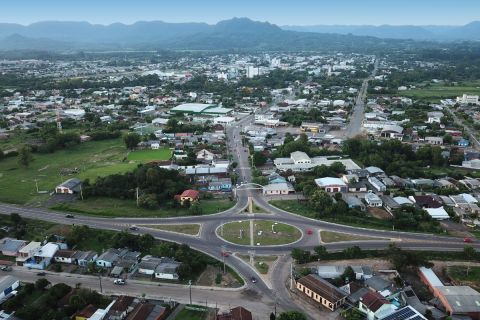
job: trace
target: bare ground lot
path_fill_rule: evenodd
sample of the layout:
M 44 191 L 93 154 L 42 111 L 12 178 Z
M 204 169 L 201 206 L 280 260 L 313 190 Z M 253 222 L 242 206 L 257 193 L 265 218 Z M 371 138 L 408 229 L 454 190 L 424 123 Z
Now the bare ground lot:
M 196 285 L 203 286 L 222 287 L 237 288 L 242 286 L 240 282 L 239 282 L 229 273 L 223 274 L 223 268 L 216 267 L 208 265 L 205 271 L 199 277 L 196 282 Z M 215 279 L 218 273 L 222 273 L 222 280 L 220 284 L 215 284 Z

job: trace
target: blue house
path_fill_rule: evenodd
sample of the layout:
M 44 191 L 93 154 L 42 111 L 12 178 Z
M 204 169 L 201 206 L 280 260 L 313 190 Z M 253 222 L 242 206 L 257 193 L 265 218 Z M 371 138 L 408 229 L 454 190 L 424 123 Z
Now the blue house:
M 285 178 L 281 176 L 277 173 L 273 173 L 265 177 L 269 180 L 269 184 L 270 184 L 286 183 L 287 182 Z
M 210 191 L 214 191 L 231 192 L 232 188 L 232 180 L 229 178 L 222 178 L 220 179 L 216 177 L 210 182 L 209 183 L 208 190 Z
M 60 249 L 69 249 L 66 243 L 60 243 L 50 242 L 42 247 L 33 255 L 33 259 L 25 262 L 22 266 L 29 269 L 44 269 L 48 267 L 51 263 L 56 252 Z
M 466 140 L 461 140 L 459 141 L 458 142 L 458 146 L 467 147 L 469 144 L 470 143 Z

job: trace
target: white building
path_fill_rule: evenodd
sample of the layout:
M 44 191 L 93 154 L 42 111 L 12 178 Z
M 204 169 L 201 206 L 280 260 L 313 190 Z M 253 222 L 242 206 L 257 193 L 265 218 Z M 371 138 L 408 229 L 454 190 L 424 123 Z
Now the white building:
M 246 70 L 246 71 L 247 78 L 252 78 L 260 74 L 260 69 L 257 67 L 252 66 L 248 66 Z
M 69 110 L 65 110 L 64 113 L 65 114 L 76 120 L 79 120 L 83 118 L 85 114 L 85 110 L 81 109 L 67 109 Z
M 382 201 L 376 194 L 372 193 L 367 193 L 365 196 L 365 200 L 370 207 L 378 207 L 382 206 L 383 202 Z
M 459 103 L 467 103 L 478 104 L 479 95 L 471 95 L 463 94 L 463 96 L 461 97 L 457 97 L 456 102 Z

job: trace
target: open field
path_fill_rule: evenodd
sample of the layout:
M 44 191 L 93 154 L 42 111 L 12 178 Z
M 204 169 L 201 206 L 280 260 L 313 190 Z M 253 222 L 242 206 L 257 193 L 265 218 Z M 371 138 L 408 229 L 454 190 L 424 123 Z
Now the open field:
M 183 224 L 181 225 L 138 225 L 138 227 L 143 227 L 156 229 L 161 230 L 169 231 L 186 234 L 191 235 L 198 235 L 199 233 L 200 225 L 198 224 Z
M 87 199 L 73 203 L 58 203 L 50 207 L 50 209 L 68 213 L 72 213 L 109 218 L 120 217 L 162 217 L 185 216 L 192 214 L 190 209 L 180 208 L 178 210 L 174 209 L 169 209 L 151 210 L 139 207 L 136 206 L 136 201 L 131 199 L 123 200 L 115 198 L 101 197 L 92 197 Z M 204 202 L 200 202 L 200 207 L 203 211 L 203 215 L 211 214 L 227 210 L 233 207 L 237 203 L 233 201 L 229 201 L 227 202 L 215 202 L 215 204 Z
M 158 161 L 168 160 L 170 159 L 172 154 L 172 150 L 166 149 L 162 149 L 164 150 L 147 150 L 133 151 L 129 153 L 128 158 L 129 161 L 133 160 L 137 160 Z
M 121 139 L 113 139 L 115 140 L 95 141 L 83 143 L 71 150 L 65 148 L 57 150 L 53 153 L 46 154 L 34 153 L 35 160 L 28 168 L 18 165 L 16 157 L 9 157 L 1 160 L 0 169 L 0 202 L 24 205 L 32 202 L 44 195 L 36 193 L 35 179 L 37 179 L 38 191 L 53 191 L 55 187 L 63 181 L 75 177 L 82 179 L 89 178 L 93 180 L 98 176 L 105 176 L 114 173 L 124 173 L 135 168 L 138 164 L 128 164 L 121 161 L 126 154 L 126 149 Z M 78 167 L 82 172 L 79 174 L 60 177 L 59 172 L 63 170 L 72 170 Z
M 454 280 L 456 280 L 460 285 L 469 286 L 480 292 L 480 267 L 476 266 L 471 266 L 471 267 L 463 265 L 464 266 L 452 266 L 448 268 L 448 272 Z M 467 271 L 468 268 L 468 273 Z
M 254 246 L 258 243 L 263 246 L 272 245 L 279 245 L 291 243 L 297 240 L 301 237 L 301 232 L 296 227 L 271 221 L 263 220 L 255 220 L 253 224 L 254 232 Z M 242 245 L 250 245 L 250 221 L 243 221 L 239 222 L 234 222 L 223 225 L 223 238 L 228 241 Z M 243 230 L 243 235 L 242 239 L 239 239 L 240 234 L 240 230 Z M 272 225 L 274 225 L 275 234 L 272 231 Z M 258 230 L 262 232 L 260 236 Z M 218 233 L 220 233 L 219 229 Z
M 204 320 L 213 316 L 215 316 L 215 310 L 211 308 L 206 308 L 205 306 L 193 305 L 185 305 L 185 307 L 175 316 L 174 320 Z M 187 306 L 197 308 L 201 310 L 205 310 L 206 311 L 189 310 L 186 308 Z
M 454 99 L 458 96 L 462 96 L 464 94 L 472 94 L 476 95 L 480 94 L 480 83 L 463 83 L 467 86 L 459 86 L 447 87 L 443 84 L 433 84 L 429 87 L 424 88 L 416 90 L 399 91 L 398 94 L 402 96 L 408 97 L 413 99 L 417 99 L 426 101 L 439 103 L 441 99 Z
M 320 233 L 321 239 L 323 243 L 329 243 L 347 241 L 355 241 L 374 240 L 389 240 L 389 239 L 373 237 L 369 237 L 346 234 L 328 231 L 320 231 Z

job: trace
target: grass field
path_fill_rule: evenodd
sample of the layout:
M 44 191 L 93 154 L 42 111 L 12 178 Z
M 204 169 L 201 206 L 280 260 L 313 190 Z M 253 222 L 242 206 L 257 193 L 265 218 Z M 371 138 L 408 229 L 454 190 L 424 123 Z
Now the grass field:
M 135 128 L 135 132 L 137 132 L 139 134 L 148 134 L 153 133 L 161 128 L 155 126 L 151 124 L 150 125 L 143 127 L 141 127 Z
M 122 173 L 134 169 L 138 164 L 131 164 L 120 162 L 126 154 L 126 149 L 121 139 L 87 142 L 79 145 L 74 149 L 61 149 L 49 154 L 44 154 L 34 153 L 35 160 L 27 169 L 17 163 L 17 157 L 12 157 L 6 158 L 0 161 L 0 202 L 24 205 L 32 202 L 43 195 L 36 192 L 35 178 L 37 180 L 39 191 L 53 191 L 56 186 L 64 180 L 74 177 L 81 179 L 89 178 L 93 180 L 98 176 L 105 176 L 114 173 Z M 82 171 L 80 174 L 61 177 L 58 172 L 67 169 L 72 170 L 79 167 Z
M 175 316 L 174 320 L 205 320 L 210 312 L 210 308 L 206 308 L 205 306 L 195 305 L 187 305 L 185 306 L 190 306 L 196 308 L 202 309 L 207 309 L 207 311 L 206 311 L 187 310 L 185 307 Z
M 191 235 L 198 235 L 200 227 L 200 225 L 198 224 L 184 224 L 180 225 L 137 225 L 140 227 L 152 228 L 155 229 L 169 231 L 186 234 Z
M 354 235 L 347 234 L 328 231 L 321 231 L 320 233 L 322 242 L 325 243 L 329 243 L 347 241 L 354 241 L 373 240 L 389 240 L 389 239 L 373 237 L 358 236 Z
M 179 208 L 178 210 L 162 209 L 164 210 L 150 210 L 136 206 L 136 200 L 123 200 L 115 198 L 99 197 L 93 197 L 74 203 L 59 203 L 50 207 L 50 209 L 68 213 L 74 213 L 93 216 L 110 218 L 121 217 L 165 217 L 186 216 L 192 214 L 190 209 Z M 204 215 L 225 211 L 233 207 L 237 203 L 234 201 L 230 201 L 226 202 L 216 202 L 215 204 L 204 202 L 200 202 L 200 208 L 202 208 Z
M 442 84 L 431 84 L 431 86 L 422 89 L 414 90 L 399 91 L 398 94 L 409 98 L 422 100 L 430 102 L 440 102 L 440 99 L 454 99 L 458 96 L 462 96 L 464 94 L 472 94 L 476 95 L 480 94 L 480 83 L 465 83 L 466 86 L 461 86 L 447 87 Z
M 301 232 L 296 227 L 280 223 L 276 224 L 274 221 L 260 220 L 254 220 L 254 246 L 258 243 L 263 246 L 274 245 L 279 245 L 291 243 L 297 240 L 301 237 Z M 223 238 L 228 241 L 242 245 L 250 245 L 250 221 L 242 221 L 240 222 L 234 222 L 223 225 Z M 242 239 L 239 239 L 240 234 L 240 230 L 244 230 Z M 274 226 L 276 234 L 272 232 L 272 225 Z M 259 230 L 263 232 L 260 236 L 258 233 Z
M 128 159 L 129 161 L 133 160 L 160 161 L 167 160 L 171 159 L 172 154 L 172 150 L 166 149 L 162 149 L 164 150 L 147 150 L 133 151 L 128 155 Z
M 448 269 L 448 272 L 452 277 L 455 280 L 461 285 L 470 286 L 479 292 L 480 289 L 480 267 L 473 266 L 469 268 L 467 276 L 467 266 L 453 266 Z

